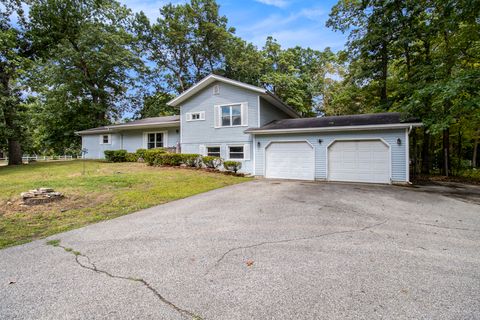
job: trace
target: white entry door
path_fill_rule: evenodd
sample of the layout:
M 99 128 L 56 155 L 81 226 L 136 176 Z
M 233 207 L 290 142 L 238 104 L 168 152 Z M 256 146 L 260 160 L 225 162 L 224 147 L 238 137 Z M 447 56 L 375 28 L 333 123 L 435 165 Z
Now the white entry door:
M 299 142 L 273 142 L 266 148 L 265 163 L 266 167 L 265 174 L 266 178 L 292 179 L 307 180 L 314 180 L 315 174 L 314 151 L 313 147 L 308 143 L 304 141 Z
M 328 147 L 328 180 L 337 181 L 368 182 L 375 183 L 390 183 L 390 151 L 388 146 L 381 140 L 361 140 L 357 141 L 337 141 Z

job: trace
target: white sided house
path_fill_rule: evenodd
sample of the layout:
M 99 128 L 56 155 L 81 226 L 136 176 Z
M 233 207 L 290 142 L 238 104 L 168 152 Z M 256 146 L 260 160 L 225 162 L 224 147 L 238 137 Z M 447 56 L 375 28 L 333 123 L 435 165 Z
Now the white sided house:
M 122 149 L 133 152 L 141 148 L 146 149 L 164 147 L 175 149 L 182 153 L 197 153 L 203 155 L 219 156 L 225 160 L 242 161 L 242 172 L 268 178 L 383 183 L 405 183 L 409 181 L 409 134 L 413 127 L 422 126 L 419 122 L 403 119 L 400 113 L 385 113 L 312 118 L 301 118 L 296 112 L 268 90 L 215 75 L 210 75 L 168 103 L 179 109 L 179 116 L 147 118 L 127 123 L 101 127 L 77 132 L 82 138 L 82 147 L 87 150 L 86 158 L 97 159 L 104 158 L 104 151 Z

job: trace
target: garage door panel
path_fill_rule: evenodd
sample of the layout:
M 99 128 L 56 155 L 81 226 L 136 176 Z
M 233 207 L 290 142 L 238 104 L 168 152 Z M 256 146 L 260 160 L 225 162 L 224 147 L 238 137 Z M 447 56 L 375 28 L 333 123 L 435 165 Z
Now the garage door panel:
M 266 171 L 265 176 L 268 178 L 292 179 L 309 180 L 314 180 L 314 173 L 315 169 L 313 148 L 306 142 L 272 142 L 266 149 Z
M 329 147 L 328 154 L 328 179 L 338 181 L 352 181 L 365 182 L 390 183 L 390 163 L 389 148 L 381 140 L 360 140 L 358 141 L 339 141 L 335 142 Z

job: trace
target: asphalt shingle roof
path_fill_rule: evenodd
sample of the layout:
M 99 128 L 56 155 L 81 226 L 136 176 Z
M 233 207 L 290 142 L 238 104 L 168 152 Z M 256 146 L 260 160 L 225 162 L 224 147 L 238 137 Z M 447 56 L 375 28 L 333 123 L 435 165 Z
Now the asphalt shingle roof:
M 407 123 L 419 123 L 418 119 L 408 118 L 404 118 L 401 113 L 392 112 L 388 113 L 363 114 L 355 115 L 333 116 L 322 117 L 275 120 L 259 128 L 252 128 L 247 131 L 268 130 L 295 129 L 313 128 L 353 126 L 372 125 L 398 124 Z
M 164 123 L 176 122 L 180 122 L 180 115 L 175 115 L 173 116 L 153 117 L 136 120 L 124 123 L 105 126 L 80 131 L 76 132 L 80 134 L 85 133 L 91 133 L 105 131 L 105 130 L 120 129 L 123 127 L 141 126 L 156 125 L 160 125 Z

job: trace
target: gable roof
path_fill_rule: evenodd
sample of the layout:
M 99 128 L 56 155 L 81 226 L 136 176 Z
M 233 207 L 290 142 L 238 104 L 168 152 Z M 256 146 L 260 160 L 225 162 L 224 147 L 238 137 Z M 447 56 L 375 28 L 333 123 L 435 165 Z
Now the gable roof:
M 292 108 L 285 103 L 278 97 L 269 91 L 267 89 L 252 85 L 213 74 L 210 74 L 188 89 L 173 99 L 168 102 L 167 105 L 177 107 L 183 102 L 187 100 L 193 96 L 213 83 L 218 81 L 258 93 L 263 98 L 268 101 L 273 105 L 293 117 L 297 118 L 301 116 Z
M 407 128 L 411 126 L 415 127 L 422 126 L 421 122 L 417 119 L 410 118 L 404 119 L 401 113 L 393 112 L 387 113 L 363 114 L 354 115 L 333 116 L 309 118 L 291 119 L 275 120 L 259 128 L 251 128 L 246 130 L 246 132 L 255 134 L 268 133 L 301 132 L 334 131 L 343 130 L 356 130 L 392 128 Z
M 180 115 L 175 115 L 173 116 L 153 117 L 136 120 L 120 124 L 110 125 L 74 132 L 79 135 L 88 134 L 115 132 L 122 130 L 126 130 L 140 128 L 146 128 L 162 126 L 165 127 L 174 127 L 180 125 Z

